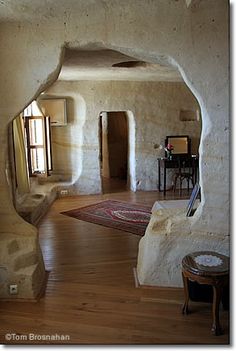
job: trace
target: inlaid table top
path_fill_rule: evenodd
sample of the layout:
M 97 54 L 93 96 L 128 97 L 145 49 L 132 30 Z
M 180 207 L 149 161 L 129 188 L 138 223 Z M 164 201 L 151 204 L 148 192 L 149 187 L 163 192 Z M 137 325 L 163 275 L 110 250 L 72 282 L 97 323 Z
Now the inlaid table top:
M 223 255 L 212 251 L 200 251 L 198 252 L 194 252 L 187 255 L 183 258 L 182 263 L 182 268 L 194 274 L 202 276 L 218 276 L 225 275 L 229 273 L 229 257 Z

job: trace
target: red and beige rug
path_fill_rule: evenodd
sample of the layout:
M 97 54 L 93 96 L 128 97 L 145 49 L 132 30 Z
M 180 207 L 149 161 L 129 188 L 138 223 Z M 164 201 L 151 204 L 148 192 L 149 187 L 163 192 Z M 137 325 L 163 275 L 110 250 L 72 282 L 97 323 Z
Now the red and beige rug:
M 84 207 L 64 212 L 62 214 L 81 220 L 117 229 L 135 234 L 140 236 L 144 235 L 145 231 L 150 219 L 151 215 L 151 207 L 137 204 L 122 202 L 114 200 L 107 200 L 102 202 L 94 204 Z

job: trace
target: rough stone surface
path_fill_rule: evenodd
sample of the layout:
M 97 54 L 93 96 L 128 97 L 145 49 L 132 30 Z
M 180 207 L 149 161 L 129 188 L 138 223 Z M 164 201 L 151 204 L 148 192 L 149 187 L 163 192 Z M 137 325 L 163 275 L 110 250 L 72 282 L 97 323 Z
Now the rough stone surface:
M 43 260 L 38 244 L 38 239 L 36 235 L 21 235 L 9 232 L 6 232 L 0 236 L 1 248 L 0 252 L 1 258 L 1 267 L 6 267 L 6 278 L 0 285 L 0 296 L 7 299 L 13 297 L 28 299 L 36 298 L 42 288 L 42 283 L 45 279 L 45 272 Z M 9 288 L 11 284 L 18 284 L 18 295 L 10 295 Z
M 135 151 L 134 159 L 137 161 L 133 168 L 129 167 L 129 176 L 136 179 L 135 190 L 157 190 L 157 156 L 164 156 L 164 149 L 160 150 L 154 145 L 164 145 L 166 135 L 175 135 L 188 134 L 192 140 L 192 153 L 198 153 L 201 125 L 201 121 L 180 122 L 179 115 L 181 109 L 197 111 L 199 106 L 194 96 L 184 83 L 156 82 L 83 81 L 79 82 L 66 82 L 58 81 L 44 93 L 43 98 L 50 96 L 62 97 L 67 96 L 69 101 L 68 116 L 68 125 L 64 127 L 52 127 L 53 162 L 55 173 L 65 173 L 74 180 L 73 191 L 78 194 L 88 194 L 101 192 L 99 134 L 99 115 L 101 111 L 129 111 L 133 113 L 134 119 L 134 137 L 130 139 L 131 146 Z M 172 176 L 169 170 L 167 186 L 171 186 Z M 132 165 L 132 159 L 128 163 Z
M 202 201 L 192 220 L 182 217 L 181 226 L 169 223 L 169 230 L 165 240 L 161 240 L 148 229 L 140 244 L 138 272 L 139 279 L 148 283 L 158 284 L 158 277 L 148 273 L 147 267 L 153 267 L 160 272 L 168 277 L 166 283 L 173 285 L 172 281 L 177 282 L 176 277 L 180 273 L 175 270 L 181 257 L 188 250 L 198 249 L 204 243 L 204 249 L 210 247 L 225 253 L 227 247 L 229 228 L 229 107 L 228 37 L 229 33 L 228 22 L 228 0 L 189 1 L 163 0 L 156 1 L 116 0 L 112 1 L 89 0 L 83 1 L 67 0 L 66 7 L 64 2 L 34 0 L 30 2 L 23 0 L 9 0 L 7 4 L 1 2 L 0 21 L 0 77 L 0 115 L 1 121 L 0 138 L 1 142 L 0 157 L 0 233 L 2 265 L 8 270 L 7 279 L 0 291 L 0 296 L 8 296 L 7 285 L 11 282 L 19 282 L 19 297 L 34 297 L 39 291 L 44 281 L 44 267 L 39 246 L 36 229 L 24 221 L 17 214 L 12 203 L 11 189 L 7 167 L 8 144 L 7 139 L 7 124 L 33 99 L 54 82 L 59 74 L 64 46 L 72 48 L 93 48 L 97 47 L 116 50 L 141 60 L 155 63 L 168 63 L 179 69 L 185 81 L 199 101 L 203 120 L 200 148 L 200 183 L 202 191 Z M 24 262 L 26 267 L 14 272 L 15 255 L 8 252 L 7 246 L 12 239 L 19 245 L 18 256 L 33 252 L 37 255 L 37 263 L 32 266 L 32 262 Z M 86 134 L 93 119 L 89 117 L 84 124 L 84 136 L 83 143 L 93 145 L 92 136 Z M 90 175 L 89 164 L 80 180 L 82 184 L 92 184 L 94 180 Z M 86 150 L 84 157 L 91 156 L 96 163 L 98 156 L 93 150 Z M 145 148 L 142 144 L 142 137 L 138 135 L 137 140 L 141 148 L 139 152 L 145 154 Z M 96 180 L 95 187 L 100 191 L 100 182 Z M 90 97 L 94 96 L 94 92 L 90 91 Z M 137 93 L 137 102 L 141 99 Z M 150 241 L 149 236 L 156 239 Z M 146 166 L 150 167 L 149 161 Z M 138 169 L 142 166 L 137 164 Z
M 208 250 L 218 252 L 227 255 L 229 254 L 229 239 L 227 235 L 210 232 L 206 232 L 194 231 L 193 226 L 195 219 L 194 217 L 186 217 L 186 209 L 182 209 L 182 203 L 179 208 L 165 208 L 157 210 L 153 210 L 150 222 L 148 226 L 144 237 L 140 240 L 139 247 L 138 265 L 137 265 L 139 284 L 165 286 L 182 286 L 181 265 L 183 257 L 191 252 Z

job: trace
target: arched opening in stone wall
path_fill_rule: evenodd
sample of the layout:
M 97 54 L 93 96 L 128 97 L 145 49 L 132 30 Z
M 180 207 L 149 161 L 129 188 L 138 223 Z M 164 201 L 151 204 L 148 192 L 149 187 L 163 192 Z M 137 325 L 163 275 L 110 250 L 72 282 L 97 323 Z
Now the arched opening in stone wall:
M 198 155 L 201 130 L 201 120 L 199 104 L 184 82 L 177 70 L 167 64 L 163 64 L 144 62 L 114 50 L 101 48 L 94 50 L 76 50 L 66 49 L 62 66 L 58 79 L 48 87 L 38 96 L 37 101 L 45 116 L 50 115 L 51 119 L 50 131 L 52 146 L 52 170 L 46 174 L 36 174 L 31 179 L 30 192 L 19 197 L 13 196 L 15 205 L 19 214 L 32 223 L 36 223 L 42 214 L 42 209 L 46 209 L 55 198 L 59 196 L 80 194 L 84 189 L 84 193 L 94 193 L 102 191 L 99 157 L 101 153 L 99 143 L 93 136 L 99 126 L 90 125 L 92 114 L 103 106 L 102 97 L 103 93 L 108 96 L 104 111 L 122 111 L 122 106 L 131 106 L 135 110 L 137 121 L 135 127 L 133 114 L 129 109 L 126 113 L 129 138 L 128 143 L 129 151 L 127 166 L 120 166 L 119 177 L 125 177 L 127 172 L 127 185 L 132 191 L 141 190 L 157 190 L 158 184 L 157 157 L 164 157 L 165 135 L 188 135 L 191 139 L 191 154 Z M 167 169 L 166 187 L 169 191 L 173 190 L 175 169 Z M 92 173 L 90 165 L 86 170 L 87 158 L 94 160 Z M 91 101 L 91 94 L 87 94 L 89 90 L 94 91 L 98 97 Z M 18 192 L 15 179 L 12 185 L 14 193 Z M 96 145 L 92 155 L 89 147 L 91 143 Z M 11 157 L 12 164 L 17 160 L 12 152 Z M 86 178 L 88 173 L 92 179 L 89 184 Z M 14 164 L 12 168 L 13 178 L 16 168 Z M 133 94 L 136 89 L 140 98 L 137 100 L 137 93 Z M 163 191 L 163 179 L 160 186 Z M 186 182 L 181 185 L 186 188 Z M 75 150 L 73 145 L 78 145 Z
M 105 49 L 101 49 L 91 53 L 86 50 L 72 50 L 66 55 L 58 80 L 43 89 L 44 95 L 53 100 L 58 98 L 73 99 L 73 104 L 78 104 L 79 109 L 71 109 L 72 121 L 76 121 L 76 128 L 74 124 L 55 127 L 60 133 L 61 140 L 72 144 L 76 141 L 81 151 L 78 158 L 78 152 L 73 154 L 72 163 L 81 167 L 76 179 L 70 179 L 68 184 L 61 184 L 65 179 L 57 179 L 50 191 L 52 201 L 57 197 L 85 193 L 96 193 L 101 192 L 98 127 L 97 119 L 98 111 L 117 111 L 126 110 L 128 119 L 131 127 L 130 136 L 135 143 L 130 144 L 129 178 L 131 190 L 157 190 L 157 157 L 164 156 L 164 149 L 160 147 L 164 142 L 166 135 L 187 134 L 193 139 L 194 152 L 198 153 L 201 129 L 201 123 L 199 118 L 193 119 L 193 115 L 197 116 L 200 109 L 196 100 L 181 78 L 176 70 L 163 65 L 155 64 L 136 65 L 129 67 L 128 73 L 125 67 L 114 67 L 112 62 L 121 60 L 122 54 L 117 51 Z M 42 191 L 33 192 L 31 198 L 33 204 L 39 211 L 36 217 L 36 222 L 52 202 L 43 202 Z M 106 70 L 106 79 L 104 79 L 104 67 L 98 69 L 96 79 L 91 79 L 91 66 L 100 54 L 102 56 L 101 65 L 104 59 L 104 50 L 107 55 L 105 66 L 110 65 Z M 49 178 L 42 182 L 41 177 L 37 177 L 41 191 L 48 182 Z M 171 189 L 172 183 L 172 176 L 170 172 L 167 179 L 167 184 Z M 75 128 L 83 131 L 78 141 Z M 84 67 L 84 62 L 91 58 L 91 63 L 90 67 Z M 83 68 L 78 72 L 78 60 L 82 60 L 79 65 Z M 141 81 L 139 74 L 145 73 Z M 128 57 L 132 62 L 134 57 Z M 36 223 L 30 218 L 29 222 Z M 18 214 L 22 210 L 18 209 Z M 119 78 L 123 75 L 123 79 Z

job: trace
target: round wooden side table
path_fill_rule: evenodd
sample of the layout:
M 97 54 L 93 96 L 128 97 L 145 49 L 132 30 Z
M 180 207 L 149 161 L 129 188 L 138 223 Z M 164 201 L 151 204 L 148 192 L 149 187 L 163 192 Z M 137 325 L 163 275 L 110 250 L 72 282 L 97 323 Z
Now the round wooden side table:
M 213 317 L 212 332 L 216 335 L 222 334 L 222 331 L 219 320 L 219 307 L 222 295 L 223 288 L 228 285 L 229 281 L 229 257 L 220 254 L 215 252 L 209 251 L 201 251 L 197 252 L 191 253 L 185 256 L 182 261 L 182 274 L 184 287 L 185 301 L 182 310 L 183 314 L 188 314 L 189 312 L 188 306 L 189 300 L 189 293 L 188 280 L 196 282 L 200 284 L 205 284 L 213 286 L 213 304 L 212 309 Z

